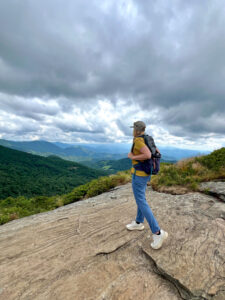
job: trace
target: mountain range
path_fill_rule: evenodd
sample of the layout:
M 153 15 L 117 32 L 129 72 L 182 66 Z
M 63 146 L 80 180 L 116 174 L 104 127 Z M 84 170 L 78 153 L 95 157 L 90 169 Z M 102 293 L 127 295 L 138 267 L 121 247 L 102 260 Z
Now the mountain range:
M 10 148 L 30 153 L 44 156 L 48 156 L 53 154 L 65 159 L 78 162 L 84 160 L 100 159 L 98 160 L 107 159 L 118 159 L 126 157 L 124 153 L 115 153 L 115 154 L 108 152 L 101 151 L 98 147 L 97 151 L 96 149 L 88 146 L 67 144 L 67 145 L 60 143 L 53 143 L 46 141 L 41 140 L 35 141 L 21 141 L 23 142 L 5 140 L 0 138 L 0 145 Z
M 112 143 L 110 144 L 95 144 L 77 143 L 71 144 L 56 142 L 50 142 L 42 140 L 32 141 L 12 141 L 8 140 L 0 139 L 0 145 L 14 149 L 44 156 L 55 155 L 68 160 L 80 162 L 84 162 L 91 161 L 95 163 L 101 160 L 118 160 L 123 158 L 127 158 L 127 155 L 131 148 L 131 144 Z M 183 149 L 172 147 L 165 147 L 163 146 L 159 148 L 162 154 L 162 158 L 164 161 L 173 162 L 184 158 L 196 156 L 211 153 L 208 151 L 201 151 L 195 150 Z
M 109 174 L 111 174 L 116 173 L 116 172 L 130 169 L 132 166 L 131 160 L 128 158 L 122 158 L 124 159 L 114 160 L 101 160 L 83 161 L 81 162 L 82 164 L 95 169 L 104 170 L 109 172 Z M 160 162 L 169 162 L 162 159 L 161 159 Z M 170 161 L 170 163 L 174 163 L 177 161 Z

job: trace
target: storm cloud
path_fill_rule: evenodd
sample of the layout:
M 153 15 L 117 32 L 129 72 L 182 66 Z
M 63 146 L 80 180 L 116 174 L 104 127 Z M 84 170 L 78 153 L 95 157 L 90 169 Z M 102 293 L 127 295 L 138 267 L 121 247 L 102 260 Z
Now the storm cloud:
M 146 122 L 150 131 L 164 144 L 203 145 L 210 136 L 210 142 L 214 147 L 225 145 L 225 84 L 225 18 L 224 3 L 218 0 L 212 1 L 122 1 L 50 0 L 44 1 L 18 0 L 1 0 L 0 5 L 0 118 L 1 134 L 2 138 L 27 139 L 40 138 L 49 140 L 102 142 L 106 141 L 129 142 L 132 134 L 129 127 L 135 121 L 140 119 Z M 11 128 L 17 123 L 19 128 L 14 134 L 7 124 L 11 123 Z

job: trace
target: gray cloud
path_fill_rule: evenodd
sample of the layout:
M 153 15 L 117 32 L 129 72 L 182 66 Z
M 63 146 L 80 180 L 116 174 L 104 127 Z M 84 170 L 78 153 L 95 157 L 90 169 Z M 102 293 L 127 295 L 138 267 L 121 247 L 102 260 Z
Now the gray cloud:
M 78 106 L 84 111 L 88 111 L 95 106 L 98 99 L 107 99 L 113 104 L 116 110 L 121 111 L 117 103 L 122 99 L 129 108 L 136 103 L 143 112 L 143 120 L 147 122 L 167 129 L 171 134 L 192 140 L 209 133 L 223 137 L 224 133 L 225 61 L 224 51 L 225 47 L 225 14 L 223 4 L 220 0 L 199 2 L 193 0 L 168 2 L 162 1 L 96 1 L 71 1 L 54 0 L 27 1 L 3 0 L 0 5 L 0 109 L 12 113 L 41 122 L 45 124 L 47 116 L 54 117 L 63 112 L 68 113 Z M 70 132 L 92 132 L 90 139 L 101 139 L 101 120 L 96 121 L 96 128 L 90 125 L 90 129 L 80 128 L 63 120 L 54 118 L 56 128 Z M 116 120 L 116 126 L 127 136 L 131 135 L 127 123 L 136 118 L 135 110 L 132 115 L 127 115 L 128 119 Z M 41 99 L 44 103 L 34 101 L 35 97 Z M 56 102 L 53 106 L 52 99 Z
M 46 102 L 42 100 L 38 99 L 32 99 L 28 100 L 21 97 L 13 96 L 8 96 L 4 94 L 0 93 L 0 110 L 9 112 L 20 116 L 25 116 L 23 117 L 29 118 L 40 121 L 44 120 L 44 116 L 46 115 L 51 116 L 57 115 L 60 111 L 60 107 L 56 102 L 50 101 Z
M 68 132 L 78 132 L 82 134 L 85 133 L 91 133 L 93 134 L 104 133 L 104 130 L 101 128 L 88 129 L 86 126 L 77 124 L 78 123 L 73 123 L 61 120 L 57 120 L 55 123 L 55 126 L 63 131 Z
M 15 118 L 14 120 L 5 118 L 7 119 L 3 121 L 5 122 L 4 123 L 0 121 L 0 132 L 7 136 L 7 135 L 18 136 L 32 133 L 35 134 L 38 132 L 40 133 L 40 128 L 36 122 L 35 121 L 25 120 L 27 119 Z

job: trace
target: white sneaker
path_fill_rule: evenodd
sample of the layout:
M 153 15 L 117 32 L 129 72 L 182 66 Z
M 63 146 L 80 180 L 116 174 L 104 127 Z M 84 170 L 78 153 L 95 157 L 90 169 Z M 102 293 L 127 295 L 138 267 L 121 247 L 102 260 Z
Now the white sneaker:
M 143 223 L 137 224 L 135 220 L 134 220 L 130 223 L 132 224 L 127 224 L 126 227 L 128 230 L 143 230 L 144 228 L 144 227 Z
M 157 249 L 161 248 L 161 247 L 163 243 L 167 238 L 168 237 L 168 233 L 162 229 L 160 229 L 160 235 L 153 234 L 153 243 L 152 241 L 151 246 L 153 249 Z

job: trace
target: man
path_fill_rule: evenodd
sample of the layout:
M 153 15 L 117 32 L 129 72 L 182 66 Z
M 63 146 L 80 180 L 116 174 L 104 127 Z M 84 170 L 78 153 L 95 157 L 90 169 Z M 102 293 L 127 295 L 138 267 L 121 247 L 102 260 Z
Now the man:
M 144 219 L 145 217 L 153 234 L 153 241 L 151 244 L 152 249 L 159 249 L 162 245 L 165 240 L 168 236 L 167 232 L 160 228 L 146 200 L 145 195 L 147 183 L 150 179 L 150 175 L 140 170 L 136 170 L 133 166 L 131 170 L 132 176 L 132 187 L 137 206 L 137 213 L 136 220 L 131 221 L 131 224 L 127 224 L 126 227 L 129 230 L 144 230 Z M 137 159 L 142 161 L 151 158 L 151 152 L 144 142 L 144 138 L 140 136 L 145 134 L 145 130 L 146 126 L 144 122 L 138 121 L 133 124 L 134 125 L 129 127 L 133 129 L 133 137 L 134 135 L 133 144 L 134 142 L 133 152 L 128 153 L 128 158 L 132 159 L 132 166 L 138 163 Z

